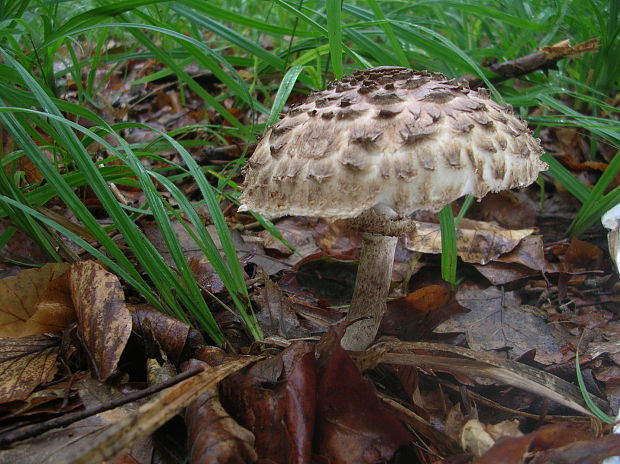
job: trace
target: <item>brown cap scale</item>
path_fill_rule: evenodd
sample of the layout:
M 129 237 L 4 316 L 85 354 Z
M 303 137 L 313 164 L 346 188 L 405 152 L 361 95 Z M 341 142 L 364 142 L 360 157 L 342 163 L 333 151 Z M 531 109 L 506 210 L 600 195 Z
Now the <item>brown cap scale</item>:
M 248 161 L 241 210 L 252 210 L 270 218 L 288 215 L 302 215 L 334 219 L 356 218 L 357 226 L 364 231 L 366 218 L 371 217 L 374 226 L 368 235 L 375 241 L 382 235 L 399 235 L 397 226 L 384 233 L 376 226 L 377 218 L 402 218 L 417 210 L 438 210 L 462 196 L 470 194 L 480 198 L 487 193 L 530 185 L 547 166 L 540 159 L 543 150 L 524 122 L 490 99 L 486 89 L 470 90 L 467 86 L 438 74 L 397 67 L 381 67 L 357 72 L 331 84 L 327 90 L 311 94 L 304 103 L 293 108 L 267 132 Z M 375 336 L 382 310 L 373 318 L 370 339 L 353 343 L 343 341 L 343 345 L 355 349 L 364 348 Z M 357 279 L 363 272 L 365 247 L 370 248 L 364 240 Z M 358 316 L 355 294 L 350 315 Z M 396 239 L 391 239 L 381 247 L 395 247 Z M 384 309 L 389 283 L 388 288 L 376 293 L 382 293 Z M 374 276 L 372 286 L 387 273 L 381 272 L 382 277 Z

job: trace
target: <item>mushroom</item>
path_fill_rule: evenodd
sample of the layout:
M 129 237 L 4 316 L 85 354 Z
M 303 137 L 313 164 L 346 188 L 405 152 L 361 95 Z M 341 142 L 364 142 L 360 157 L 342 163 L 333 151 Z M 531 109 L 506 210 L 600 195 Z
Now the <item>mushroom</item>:
M 468 193 L 480 198 L 488 193 L 529 185 L 547 165 L 539 159 L 543 151 L 538 140 L 533 137 L 525 122 L 514 116 L 511 109 L 503 107 L 491 100 L 486 89 L 470 90 L 465 83 L 447 79 L 443 74 L 422 72 L 400 67 L 379 67 L 357 72 L 331 84 L 326 90 L 313 93 L 301 104 L 291 108 L 287 114 L 267 132 L 248 161 L 240 211 L 251 210 L 270 218 L 291 215 L 322 217 L 330 220 L 347 219 L 362 232 L 362 246 L 354 294 L 346 319 L 357 322 L 349 327 L 342 341 L 344 348 L 355 350 L 365 349 L 375 338 L 388 296 L 397 237 L 412 230 L 413 226 L 405 219 L 416 210 L 437 210 Z

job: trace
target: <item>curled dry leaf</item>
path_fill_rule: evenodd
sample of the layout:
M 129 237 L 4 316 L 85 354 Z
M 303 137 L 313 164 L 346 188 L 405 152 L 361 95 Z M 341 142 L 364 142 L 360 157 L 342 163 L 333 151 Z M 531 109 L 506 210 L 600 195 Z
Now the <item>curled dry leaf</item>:
M 580 464 L 597 464 L 608 461 L 603 460 L 615 457 L 620 454 L 620 436 L 615 434 L 595 439 L 597 440 L 578 441 L 564 446 L 546 451 L 537 455 L 529 464 L 579 463 Z
M 463 427 L 460 435 L 460 439 L 463 450 L 470 452 L 476 456 L 481 456 L 491 448 L 499 439 L 507 437 L 519 437 L 523 435 L 518 428 L 519 424 L 517 420 L 509 421 L 503 421 L 497 424 L 485 424 L 475 419 L 470 419 Z
M 218 386 L 214 385 L 190 404 L 185 412 L 190 460 L 191 464 L 242 464 L 255 462 L 258 457 L 254 447 L 254 434 L 237 423 L 225 410 L 219 400 Z
M 601 249 L 591 243 L 572 238 L 563 258 L 563 266 L 560 267 L 563 272 L 580 272 L 586 270 L 602 270 L 604 253 Z
M 507 230 L 495 225 L 483 222 L 463 219 L 457 229 L 457 255 L 466 262 L 472 263 L 485 264 L 496 259 L 500 256 L 513 250 L 519 244 L 521 240 L 533 233 L 534 229 Z M 407 248 L 413 251 L 437 254 L 441 253 L 441 234 L 438 224 L 419 222 L 415 232 L 410 234 Z
M 35 335 L 16 339 L 0 339 L 0 403 L 23 400 L 27 398 L 36 387 L 52 379 L 57 370 L 56 361 L 60 343 L 58 338 L 44 335 Z
M 92 367 L 100 381 L 106 381 L 114 372 L 131 332 L 132 322 L 131 316 L 124 302 L 124 295 L 118 278 L 94 261 L 84 261 L 72 265 L 70 279 L 71 293 L 78 320 L 78 331 Z
M 545 261 L 542 235 L 531 235 L 524 238 L 512 251 L 497 258 L 497 260 L 485 265 L 476 264 L 475 266 L 478 271 L 494 285 L 501 285 L 532 276 L 539 275 L 542 270 L 549 270 L 549 264 Z
M 41 269 L 34 269 L 23 271 L 18 275 L 0 280 L 0 337 L 9 337 L 13 338 L 36 334 L 49 333 L 61 331 L 76 318 L 67 289 L 67 282 L 63 276 L 71 265 L 64 263 L 45 264 Z
M 169 359 L 175 364 L 179 362 L 184 349 L 186 345 L 191 328 L 188 324 L 172 317 L 166 315 L 147 305 L 141 305 L 139 306 L 129 306 L 131 316 L 133 332 L 144 340 L 150 342 L 156 342 L 158 346 L 164 351 Z M 159 356 L 158 350 L 154 353 L 150 353 L 151 356 Z

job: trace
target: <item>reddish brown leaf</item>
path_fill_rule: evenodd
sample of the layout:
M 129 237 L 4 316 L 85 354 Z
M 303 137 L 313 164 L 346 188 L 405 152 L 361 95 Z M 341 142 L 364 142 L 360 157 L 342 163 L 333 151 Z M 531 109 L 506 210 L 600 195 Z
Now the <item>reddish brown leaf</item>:
M 223 292 L 225 288 L 224 284 L 219 276 L 211 264 L 207 259 L 198 259 L 192 256 L 189 260 L 189 266 L 199 285 L 200 285 L 213 294 L 217 294 Z
M 186 410 L 185 417 L 187 429 L 190 463 L 195 464 L 218 464 L 222 463 L 231 464 L 254 463 L 257 459 L 257 455 L 254 449 L 254 435 L 231 418 L 221 405 L 218 392 L 218 386 L 214 385 L 190 404 Z
M 502 440 L 497 443 L 487 452 L 482 456 L 474 460 L 471 464 L 519 464 L 523 463 L 529 454 L 556 448 L 560 448 L 575 442 L 581 442 L 592 438 L 582 430 L 561 425 L 547 425 L 541 427 L 536 431 L 518 438 L 510 438 Z M 582 460 L 552 461 L 535 461 L 539 464 L 548 463 L 558 463 L 562 462 L 583 464 Z
M 72 265 L 70 280 L 71 284 L 71 293 L 78 320 L 78 331 L 92 367 L 100 381 L 106 381 L 114 372 L 131 332 L 132 319 L 124 301 L 124 295 L 119 281 L 117 277 L 104 269 L 101 265 L 94 261 L 84 261 Z
M 601 269 L 604 254 L 602 250 L 589 242 L 586 242 L 573 238 L 564 256 L 564 263 L 567 272 L 574 272 L 578 270 L 592 270 Z
M 467 312 L 456 300 L 454 293 L 441 285 L 429 285 L 413 292 L 404 297 L 392 300 L 387 305 L 387 310 L 381 322 L 380 329 L 381 334 L 395 336 L 402 340 L 416 340 L 431 332 L 439 324 L 457 314 Z
M 226 393 L 222 400 L 227 409 L 231 411 L 241 424 L 253 432 L 256 439 L 255 446 L 260 460 L 265 462 L 302 464 L 310 462 L 310 457 L 316 396 L 316 369 L 313 343 L 297 342 L 290 346 L 279 355 L 256 364 L 242 374 L 236 375 L 224 384 Z
M 69 269 L 70 265 L 65 263 L 55 263 L 46 265 L 39 269 L 26 270 L 15 276 L 0 280 L 0 337 L 19 337 L 36 334 L 62 331 L 75 317 L 71 302 L 67 294 L 67 281 L 63 279 L 57 280 Z
M 580 441 L 552 450 L 540 454 L 533 459 L 529 464 L 554 464 L 561 463 L 600 464 L 606 458 L 616 456 L 620 454 L 620 435 L 610 435 L 595 440 L 585 441 Z
M 322 337 L 320 345 L 317 349 L 320 353 L 319 362 L 320 367 L 318 384 L 316 445 L 318 454 L 332 464 L 343 464 L 347 463 L 368 464 L 390 459 L 398 448 L 412 442 L 411 437 L 403 425 L 378 397 L 371 383 L 363 377 L 347 353 L 340 345 L 342 333 L 332 330 Z
M 27 235 L 16 231 L 3 248 L 0 253 L 0 257 L 4 258 L 1 267 L 0 277 L 2 278 L 16 275 L 23 271 L 23 267 L 10 264 L 9 259 L 23 263 L 33 263 L 31 264 L 46 262 L 49 258 L 48 254 L 39 243 Z M 0 219 L 0 233 L 4 233 L 13 223 L 7 219 Z
M 57 370 L 56 362 L 59 346 L 59 338 L 42 335 L 35 335 L 16 339 L 0 339 L 0 403 L 26 399 L 36 387 L 52 379 Z

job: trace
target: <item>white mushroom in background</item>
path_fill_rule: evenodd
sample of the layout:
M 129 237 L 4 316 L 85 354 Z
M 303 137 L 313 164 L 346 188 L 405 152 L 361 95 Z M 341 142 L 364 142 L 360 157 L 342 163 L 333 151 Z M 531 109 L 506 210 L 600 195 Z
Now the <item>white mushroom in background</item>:
M 385 311 L 397 238 L 411 227 L 409 222 L 401 220 L 417 210 L 438 210 L 467 193 L 480 198 L 488 193 L 530 185 L 547 166 L 540 159 L 542 148 L 524 122 L 490 99 L 487 89 L 471 90 L 466 85 L 436 73 L 421 72 L 399 67 L 380 67 L 357 72 L 331 84 L 327 90 L 311 94 L 303 104 L 293 107 L 262 139 L 248 162 L 240 211 L 251 210 L 270 218 L 292 215 L 321 217 L 333 220 L 347 219 L 362 232 L 363 240 L 355 289 L 347 320 L 352 321 L 365 317 L 348 328 L 342 342 L 345 349 L 364 350 L 375 338 L 381 317 Z

